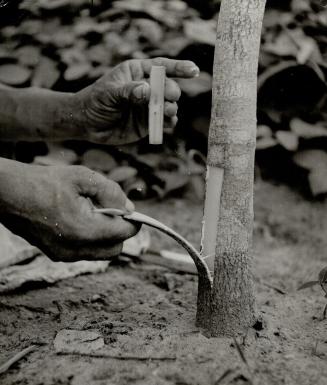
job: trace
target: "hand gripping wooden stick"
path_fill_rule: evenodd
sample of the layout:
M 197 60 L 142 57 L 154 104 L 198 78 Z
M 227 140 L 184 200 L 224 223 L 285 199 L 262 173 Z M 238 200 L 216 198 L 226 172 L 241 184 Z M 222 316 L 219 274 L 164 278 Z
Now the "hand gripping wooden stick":
M 212 285 L 212 279 L 209 271 L 207 265 L 199 253 L 192 244 L 179 234 L 172 229 L 155 219 L 138 212 L 129 213 L 118 209 L 106 208 L 100 209 L 94 209 L 94 212 L 100 213 L 111 216 L 120 216 L 126 220 L 138 223 L 147 225 L 160 231 L 171 237 L 181 245 L 188 253 L 193 260 L 198 271 L 199 275 L 209 287 Z
M 152 66 L 150 76 L 150 89 L 149 112 L 149 143 L 154 145 L 158 145 L 163 143 L 163 135 L 164 113 L 165 86 L 166 70 L 164 66 Z

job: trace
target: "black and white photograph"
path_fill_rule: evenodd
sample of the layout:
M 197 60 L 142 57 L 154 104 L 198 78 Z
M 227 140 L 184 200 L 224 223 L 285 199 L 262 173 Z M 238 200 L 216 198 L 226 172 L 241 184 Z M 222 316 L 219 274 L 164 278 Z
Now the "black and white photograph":
M 327 385 L 327 0 L 0 0 L 0 385 Z

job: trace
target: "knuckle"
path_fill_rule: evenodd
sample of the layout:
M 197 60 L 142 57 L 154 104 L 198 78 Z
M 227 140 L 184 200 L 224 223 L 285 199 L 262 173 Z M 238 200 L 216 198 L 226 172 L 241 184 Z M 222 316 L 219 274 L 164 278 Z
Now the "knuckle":
M 138 61 L 138 59 L 130 59 L 125 62 L 128 64 L 129 68 L 130 68 L 135 65 Z
M 90 171 L 91 170 L 86 167 L 81 165 L 77 165 L 79 166 L 70 166 L 72 167 L 71 170 L 73 172 L 79 177 L 84 177 L 89 175 Z
M 122 63 L 121 62 L 121 67 L 122 71 L 126 72 L 130 70 L 133 65 L 133 61 L 136 59 L 130 59 L 128 60 L 127 60 Z
M 165 63 L 165 58 L 161 57 L 156 57 L 154 60 L 155 64 L 158 65 L 163 65 L 164 61 Z

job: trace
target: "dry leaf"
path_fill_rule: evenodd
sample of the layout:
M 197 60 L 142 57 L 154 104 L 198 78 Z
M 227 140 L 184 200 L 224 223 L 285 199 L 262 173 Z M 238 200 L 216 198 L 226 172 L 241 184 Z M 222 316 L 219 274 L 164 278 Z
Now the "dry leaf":
M 323 169 L 327 168 L 327 154 L 325 151 L 319 150 L 305 150 L 295 154 L 293 157 L 293 161 L 299 166 L 308 170 L 312 170 L 321 168 Z
M 290 151 L 295 151 L 298 149 L 299 141 L 298 136 L 292 132 L 286 131 L 277 131 L 276 134 L 277 141 L 286 149 Z
M 35 67 L 39 62 L 41 57 L 41 53 L 39 48 L 35 46 L 27 45 L 22 47 L 21 47 L 16 50 L 15 55 L 18 59 L 18 60 L 23 66 L 30 67 Z
M 31 76 L 31 71 L 25 67 L 22 66 L 17 64 L 4 64 L 0 65 L 0 83 L 3 83 L 12 86 L 21 86 L 28 82 Z
M 58 332 L 54 340 L 54 346 L 56 353 L 74 353 L 87 354 L 104 347 L 104 340 L 100 334 L 92 331 L 82 330 L 63 329 Z
M 93 149 L 86 151 L 83 155 L 81 159 L 81 164 L 93 170 L 105 173 L 112 171 L 116 166 L 117 164 L 114 158 L 108 153 L 102 150 L 98 149 Z
M 191 79 L 179 79 L 178 82 L 182 91 L 187 95 L 190 97 L 195 97 L 200 94 L 202 93 L 211 92 L 212 88 L 212 76 L 209 74 L 205 72 L 201 72 L 199 76 L 195 78 Z
M 308 139 L 319 137 L 326 137 L 327 135 L 327 129 L 321 125 L 311 124 L 297 118 L 295 118 L 291 120 L 290 125 L 291 131 L 298 135 L 298 136 L 303 138 Z
M 284 31 L 282 31 L 276 38 L 273 42 L 270 42 L 263 45 L 262 49 L 266 52 L 274 54 L 278 56 L 289 56 L 296 57 L 296 56 L 298 52 L 298 48 L 293 39 Z
M 148 230 L 144 228 L 142 228 L 135 236 L 125 241 L 123 247 L 122 253 L 131 256 L 137 257 L 143 254 L 150 248 L 151 240 L 150 234 Z
M 77 81 L 87 77 L 90 72 L 92 68 L 91 64 L 86 62 L 82 63 L 74 64 L 68 67 L 64 73 L 64 79 L 67 81 Z
M 119 166 L 121 167 L 116 167 L 108 174 L 108 178 L 118 183 L 122 183 L 135 178 L 138 173 L 138 172 L 135 168 L 127 166 Z
M 196 42 L 210 45 L 214 46 L 216 39 L 216 29 L 217 25 L 215 20 L 203 20 L 199 18 L 194 18 L 196 19 L 188 20 L 184 21 L 184 32 L 187 37 L 188 38 Z
M 257 140 L 256 147 L 257 150 L 264 150 L 275 146 L 278 144 L 276 140 L 277 139 L 275 139 L 271 137 L 262 137 Z
M 49 153 L 44 156 L 35 156 L 33 163 L 36 164 L 45 166 L 60 165 L 72 165 L 76 163 L 78 159 L 77 155 L 73 150 L 67 149 L 59 145 L 50 144 L 52 145 L 48 145 L 49 149 Z
M 28 283 L 46 283 L 51 284 L 69 278 L 88 273 L 97 273 L 104 272 L 109 265 L 109 261 L 81 261 L 70 263 L 58 262 L 54 262 L 42 255 L 38 257 L 28 264 L 13 266 L 0 270 L 0 293 L 3 293 L 15 290 Z
M 51 89 L 55 84 L 58 80 L 60 76 L 60 73 L 55 62 L 47 57 L 43 56 L 35 69 L 32 77 L 31 84 L 34 87 L 38 87 L 42 88 Z
M 257 128 L 257 138 L 270 137 L 272 137 L 272 131 L 270 127 L 266 125 L 258 125 Z
M 309 182 L 311 191 L 314 196 L 316 196 L 327 193 L 327 165 L 323 166 L 325 167 L 318 167 L 312 171 L 309 175 Z

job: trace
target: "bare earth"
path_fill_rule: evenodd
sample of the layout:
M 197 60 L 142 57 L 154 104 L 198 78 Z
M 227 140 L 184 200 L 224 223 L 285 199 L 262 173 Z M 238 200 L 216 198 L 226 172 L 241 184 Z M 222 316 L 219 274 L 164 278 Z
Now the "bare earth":
M 128 384 L 175 385 L 198 384 L 204 385 L 233 384 L 276 384 L 319 385 L 327 384 L 327 320 L 321 320 L 326 298 L 319 287 L 298 292 L 296 288 L 302 283 L 316 278 L 321 268 L 326 267 L 327 224 L 326 209 L 327 203 L 310 203 L 285 186 L 276 186 L 261 181 L 256 184 L 256 210 L 254 271 L 257 289 L 259 321 L 243 340 L 238 340 L 248 365 L 243 362 L 232 339 L 208 339 L 194 326 L 196 295 L 196 278 L 190 275 L 176 274 L 166 269 L 136 264 L 113 266 L 104 274 L 83 276 L 61 282 L 51 287 L 33 289 L 0 297 L 0 365 L 25 347 L 36 344 L 38 348 L 0 377 L 1 385 L 25 384 L 42 385 L 72 384 L 123 385 Z M 138 205 L 139 210 L 154 216 L 179 231 L 195 244 L 199 244 L 202 210 L 202 205 L 191 200 L 168 200 L 164 203 L 146 202 Z M 92 357 L 73 354 L 61 355 L 54 353 L 53 339 L 60 329 L 91 330 L 101 332 L 111 357 Z M 153 231 L 153 243 L 155 247 L 178 249 L 174 243 Z M 220 378 L 225 372 L 226 378 Z

